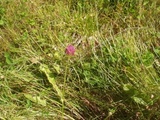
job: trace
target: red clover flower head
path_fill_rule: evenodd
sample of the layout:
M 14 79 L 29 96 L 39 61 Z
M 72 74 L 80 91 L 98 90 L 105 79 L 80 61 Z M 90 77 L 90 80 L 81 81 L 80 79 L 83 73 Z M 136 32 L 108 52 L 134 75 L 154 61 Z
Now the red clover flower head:
M 66 54 L 70 55 L 74 55 L 75 51 L 75 47 L 72 45 L 68 45 L 65 51 Z

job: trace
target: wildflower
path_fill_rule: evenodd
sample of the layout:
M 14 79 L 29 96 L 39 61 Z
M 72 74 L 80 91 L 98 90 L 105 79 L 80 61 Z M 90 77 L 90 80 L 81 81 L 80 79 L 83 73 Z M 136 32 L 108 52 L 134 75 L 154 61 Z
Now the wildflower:
M 72 45 L 68 45 L 65 51 L 66 54 L 70 55 L 74 55 L 75 51 L 75 47 Z

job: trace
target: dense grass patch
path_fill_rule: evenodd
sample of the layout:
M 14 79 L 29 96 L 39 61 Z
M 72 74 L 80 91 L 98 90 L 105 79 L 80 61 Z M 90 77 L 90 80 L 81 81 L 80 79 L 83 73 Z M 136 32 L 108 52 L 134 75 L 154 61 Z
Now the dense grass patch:
M 26 119 L 53 120 L 78 120 L 151 120 L 156 120 L 160 119 L 160 100 L 159 96 L 160 92 L 160 18 L 160 1 L 142 0 L 55 0 L 1 0 L 0 3 L 0 87 L 0 119 L 4 120 L 8 119 L 19 120 Z M 74 55 L 68 55 L 65 51 L 68 45 L 72 45 L 76 48 Z

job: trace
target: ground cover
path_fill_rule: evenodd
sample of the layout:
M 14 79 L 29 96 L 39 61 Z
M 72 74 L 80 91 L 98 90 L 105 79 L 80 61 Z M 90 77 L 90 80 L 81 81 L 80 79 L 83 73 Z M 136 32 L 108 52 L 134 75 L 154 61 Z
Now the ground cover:
M 0 3 L 0 112 L 0 119 L 5 120 L 83 120 L 160 120 L 160 115 L 160 49 L 160 2 L 155 0 L 80 0 L 1 0 Z

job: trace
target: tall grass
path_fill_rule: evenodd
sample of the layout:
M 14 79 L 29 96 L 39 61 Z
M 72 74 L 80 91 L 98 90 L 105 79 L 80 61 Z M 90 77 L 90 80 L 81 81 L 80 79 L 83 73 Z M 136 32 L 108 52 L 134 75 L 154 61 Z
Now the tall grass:
M 0 119 L 4 120 L 8 119 L 15 120 L 29 119 L 50 120 L 78 120 L 130 120 L 156 120 L 160 119 L 160 100 L 159 96 L 160 92 L 160 30 L 160 12 L 159 1 L 141 0 L 97 0 L 53 0 L 1 0 L 0 3 L 0 90 Z M 65 52 L 66 47 L 71 44 L 75 46 L 76 52 L 73 56 L 67 55 Z

